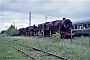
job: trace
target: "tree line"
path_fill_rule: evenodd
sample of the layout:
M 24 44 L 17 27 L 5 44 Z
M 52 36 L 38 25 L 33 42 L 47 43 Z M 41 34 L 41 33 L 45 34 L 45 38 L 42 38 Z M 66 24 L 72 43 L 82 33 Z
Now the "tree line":
M 11 25 L 7 30 L 3 30 L 2 29 L 1 34 L 5 34 L 9 36 L 15 36 L 19 35 L 19 30 L 17 28 L 16 29 L 14 25 Z

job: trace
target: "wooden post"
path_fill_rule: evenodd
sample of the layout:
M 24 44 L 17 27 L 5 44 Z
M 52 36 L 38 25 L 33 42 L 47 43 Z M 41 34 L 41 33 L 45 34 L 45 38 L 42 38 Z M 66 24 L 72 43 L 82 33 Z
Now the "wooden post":
M 72 42 L 72 29 L 71 31 L 71 44 Z
M 89 47 L 90 45 L 90 26 L 89 28 Z
M 44 30 L 43 32 L 43 38 L 44 36 Z
M 60 37 L 61 39 L 61 26 L 59 26 L 59 31 Z
M 31 37 L 31 32 L 29 32 L 30 34 Z
M 35 37 L 35 32 L 33 33 L 34 35 Z
M 51 30 L 50 32 L 50 39 L 51 37 Z

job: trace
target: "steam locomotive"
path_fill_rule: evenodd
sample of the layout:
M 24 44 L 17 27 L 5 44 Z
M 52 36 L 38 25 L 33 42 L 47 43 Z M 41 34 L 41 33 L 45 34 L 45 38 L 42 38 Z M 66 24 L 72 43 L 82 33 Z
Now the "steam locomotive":
M 19 31 L 20 31 L 19 34 L 21 36 L 40 36 L 38 35 L 46 37 L 50 37 L 57 32 L 59 33 L 61 38 L 70 38 L 71 34 L 71 31 L 72 23 L 70 19 L 63 18 L 62 20 L 57 20 L 49 22 L 41 23 L 43 24 L 38 24 L 38 26 L 35 25 L 26 27 L 27 28 L 20 28 Z

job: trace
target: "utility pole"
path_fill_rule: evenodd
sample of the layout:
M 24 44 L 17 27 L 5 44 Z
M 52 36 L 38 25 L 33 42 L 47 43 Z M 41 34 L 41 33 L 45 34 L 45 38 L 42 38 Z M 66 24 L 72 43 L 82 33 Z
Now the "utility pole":
M 2 30 L 1 20 L 0 21 L 0 27 L 1 25 L 0 30 L 1 28 Z M 1 30 L 0 31 L 1 33 Z
M 23 26 L 22 24 L 22 28 L 25 28 Z
M 14 26 L 15 28 L 15 22 L 13 22 Z
M 45 16 L 45 22 L 47 22 L 47 18 L 49 17 Z
M 29 12 L 29 26 L 31 26 L 31 12 Z

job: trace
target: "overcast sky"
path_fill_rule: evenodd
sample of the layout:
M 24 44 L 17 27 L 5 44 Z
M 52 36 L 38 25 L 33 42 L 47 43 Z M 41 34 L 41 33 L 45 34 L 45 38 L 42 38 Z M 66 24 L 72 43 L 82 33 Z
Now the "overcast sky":
M 45 16 L 49 17 L 47 19 L 47 21 L 51 21 L 59 19 L 57 20 L 59 20 L 63 18 L 64 17 L 71 19 L 72 22 L 79 20 L 90 19 L 90 1 L 88 0 L 0 0 L 0 31 L 3 30 L 8 29 L 8 28 L 11 24 L 15 24 L 15 27 L 16 25 L 18 29 L 22 27 L 23 24 L 23 27 L 27 27 L 29 24 L 29 12 L 31 12 L 31 18 L 32 22 L 31 20 L 31 25 L 35 24 L 37 25 L 41 23 L 45 22 Z

